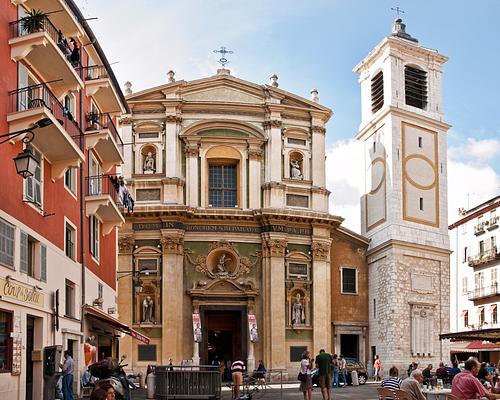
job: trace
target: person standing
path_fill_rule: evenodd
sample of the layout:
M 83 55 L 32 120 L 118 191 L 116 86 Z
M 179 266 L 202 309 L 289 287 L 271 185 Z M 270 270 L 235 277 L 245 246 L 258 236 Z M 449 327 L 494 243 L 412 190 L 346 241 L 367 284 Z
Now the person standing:
M 239 395 L 240 391 L 240 386 L 242 385 L 243 381 L 243 373 L 245 370 L 245 366 L 244 362 L 239 358 L 241 357 L 236 357 L 231 366 L 231 370 L 234 392 L 234 396 L 236 399 Z
M 375 381 L 379 381 L 381 378 L 381 370 L 382 368 L 381 361 L 378 355 L 375 355 L 374 366 L 374 375 Z
M 312 366 L 312 361 L 310 358 L 310 352 L 307 350 L 303 352 L 301 361 L 300 366 L 300 372 L 306 376 L 306 379 L 300 383 L 299 389 L 303 394 L 305 400 L 312 400 L 312 378 L 311 374 Z
M 65 350 L 64 353 L 64 362 L 60 366 L 62 370 L 63 375 L 62 382 L 62 389 L 64 400 L 74 400 L 73 393 L 73 383 L 74 363 L 69 351 Z
M 332 382 L 332 388 L 335 387 L 339 387 L 339 362 L 337 354 L 334 354 L 332 358 L 332 377 L 333 375 Z
M 331 370 L 332 356 L 323 349 L 322 348 L 317 356 L 316 355 L 315 363 L 319 373 L 318 382 L 320 386 L 323 400 L 331 400 Z
M 339 364 L 339 373 L 342 378 L 343 387 L 347 386 L 347 381 L 346 377 L 347 373 L 347 368 L 346 361 L 343 355 L 340 355 L 339 358 L 338 362 Z

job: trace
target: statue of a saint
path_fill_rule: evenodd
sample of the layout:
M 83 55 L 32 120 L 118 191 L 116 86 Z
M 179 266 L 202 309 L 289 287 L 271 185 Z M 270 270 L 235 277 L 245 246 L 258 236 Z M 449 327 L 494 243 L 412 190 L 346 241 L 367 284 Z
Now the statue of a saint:
M 153 298 L 152 300 L 151 296 L 147 296 L 143 301 L 143 306 L 142 304 L 143 312 L 143 318 L 141 322 L 144 323 L 154 323 L 153 313 L 154 303 Z
M 144 160 L 143 167 L 143 172 L 151 174 L 156 172 L 155 165 L 155 160 L 153 156 L 152 157 L 152 152 L 148 152 L 147 155 Z
M 292 325 L 296 326 L 299 325 L 303 325 L 305 321 L 304 314 L 304 310 L 303 305 L 301 301 L 301 297 L 299 293 L 297 293 L 295 302 L 294 303 L 292 309 Z
M 225 270 L 225 265 L 227 261 L 226 259 L 226 255 L 224 254 L 222 254 L 219 258 L 218 262 L 214 270 L 214 272 L 219 274 L 222 273 L 227 273 L 226 268 Z
M 250 330 L 250 338 L 251 342 L 258 342 L 258 329 L 256 325 L 257 324 L 252 324 L 252 328 Z
M 195 328 L 194 331 L 194 336 L 195 342 L 199 343 L 202 342 L 202 333 L 200 325 L 200 323 L 197 323 Z
M 293 179 L 303 179 L 303 175 L 301 169 L 300 170 L 300 165 L 298 160 L 291 160 L 290 163 L 290 177 Z

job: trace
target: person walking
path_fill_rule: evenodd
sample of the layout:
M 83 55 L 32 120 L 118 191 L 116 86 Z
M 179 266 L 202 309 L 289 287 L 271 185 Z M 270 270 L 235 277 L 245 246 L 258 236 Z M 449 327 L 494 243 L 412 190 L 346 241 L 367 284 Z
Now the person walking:
M 306 379 L 300 382 L 299 390 L 303 393 L 304 400 L 312 400 L 312 378 L 311 374 L 312 366 L 312 361 L 310 358 L 310 352 L 306 350 L 303 352 L 301 361 L 300 366 L 300 373 L 305 374 Z
M 347 377 L 346 379 L 347 373 L 347 366 L 346 361 L 343 355 L 340 355 L 338 360 L 339 366 L 339 374 L 342 378 L 343 387 L 346 387 L 347 385 Z
M 63 376 L 62 381 L 62 389 L 64 400 L 74 400 L 73 393 L 73 380 L 74 366 L 74 362 L 68 350 L 64 351 L 64 362 L 59 366 L 61 367 Z
M 339 362 L 337 354 L 334 354 L 332 357 L 332 388 L 337 387 L 338 389 L 339 385 Z
M 381 361 L 378 355 L 375 355 L 374 366 L 374 375 L 375 381 L 379 381 L 381 378 L 381 370 L 382 368 Z
M 332 356 L 323 349 L 321 349 L 319 353 L 315 359 L 315 363 L 319 373 L 318 380 L 319 386 L 321 387 L 321 391 L 323 400 L 331 400 L 331 370 Z
M 239 397 L 240 391 L 240 386 L 242 385 L 243 381 L 243 373 L 245 370 L 245 366 L 244 362 L 239 358 L 241 357 L 236 357 L 231 366 L 231 370 L 233 385 L 233 393 L 235 398 Z

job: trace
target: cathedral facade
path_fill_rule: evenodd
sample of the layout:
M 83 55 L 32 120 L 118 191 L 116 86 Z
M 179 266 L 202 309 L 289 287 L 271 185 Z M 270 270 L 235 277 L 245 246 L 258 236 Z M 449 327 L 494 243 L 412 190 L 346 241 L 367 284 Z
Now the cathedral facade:
M 367 317 L 361 312 L 358 318 L 334 312 L 336 296 L 339 305 L 346 296 L 350 301 L 367 287 L 365 256 L 368 240 L 340 226 L 343 218 L 328 214 L 329 191 L 325 188 L 325 125 L 332 115 L 331 110 L 319 104 L 316 90 L 306 99 L 278 88 L 277 77 L 273 75 L 270 85 L 259 85 L 233 77 L 227 69 L 220 69 L 215 76 L 192 81 L 175 81 L 172 71 L 165 85 L 126 95 L 132 113 L 121 119 L 122 138 L 126 145 L 123 175 L 136 203 L 119 234 L 119 290 L 118 305 L 120 318 L 150 339 L 150 344 L 139 344 L 128 338 L 122 338 L 119 351 L 128 355 L 131 367 L 144 370 L 148 364 L 210 364 L 242 357 L 251 371 L 260 359 L 270 368 L 296 374 L 302 352 L 307 349 L 314 353 L 322 348 L 340 352 L 342 345 L 360 359 L 366 355 Z M 331 257 L 336 249 L 346 257 Z

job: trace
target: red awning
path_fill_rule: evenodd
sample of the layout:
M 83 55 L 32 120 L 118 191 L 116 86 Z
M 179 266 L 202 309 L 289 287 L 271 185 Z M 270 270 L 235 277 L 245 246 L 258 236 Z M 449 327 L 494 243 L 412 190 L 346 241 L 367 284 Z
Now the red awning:
M 499 344 L 485 341 L 473 341 L 467 345 L 466 348 L 467 349 L 479 350 L 484 349 L 491 349 L 500 350 L 500 348 Z
M 101 310 L 95 307 L 88 305 L 84 305 L 83 309 L 86 314 L 103 322 L 107 323 L 115 329 L 129 335 L 134 338 L 146 344 L 150 344 L 150 339 L 146 336 L 136 331 L 117 319 L 112 317 Z

